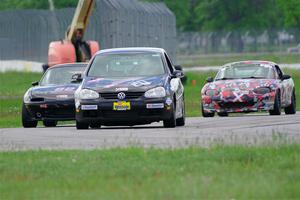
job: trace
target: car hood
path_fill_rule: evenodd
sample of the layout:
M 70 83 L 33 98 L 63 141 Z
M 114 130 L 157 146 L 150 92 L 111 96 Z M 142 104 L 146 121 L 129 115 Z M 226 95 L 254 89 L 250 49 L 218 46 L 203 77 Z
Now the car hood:
M 140 77 L 118 78 L 104 78 L 86 77 L 83 83 L 82 88 L 85 88 L 94 90 L 100 93 L 103 92 L 116 92 L 123 91 L 140 92 L 144 92 L 152 88 L 165 85 L 164 84 L 167 76 L 165 75 L 160 75 L 162 76 Z
M 54 99 L 59 100 L 74 99 L 74 93 L 79 86 L 79 84 L 68 84 L 66 85 L 40 86 L 35 87 L 31 88 L 31 97 L 33 98 L 37 98 Z
M 269 79 L 236 79 L 232 80 L 221 80 L 206 84 L 205 87 L 205 89 L 216 89 L 221 91 L 230 89 L 233 90 L 252 90 L 256 88 L 263 87 L 270 87 L 273 91 L 273 89 L 277 88 L 279 82 L 277 81 L 279 80 Z

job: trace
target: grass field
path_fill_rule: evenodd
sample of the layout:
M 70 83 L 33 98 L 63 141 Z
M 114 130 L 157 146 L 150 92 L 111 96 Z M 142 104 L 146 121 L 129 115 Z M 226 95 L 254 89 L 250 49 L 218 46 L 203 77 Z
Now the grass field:
M 22 97 L 26 90 L 30 87 L 32 82 L 39 80 L 42 74 L 33 73 L 7 72 L 6 74 L 0 73 L 0 113 L 0 127 L 21 127 L 21 113 Z M 215 76 L 215 72 L 188 72 L 187 74 L 188 80 L 185 89 L 186 112 L 188 117 L 195 117 L 201 115 L 200 104 L 200 93 L 201 89 L 205 83 L 206 78 L 209 76 Z M 285 73 L 287 73 L 293 76 L 295 83 L 296 87 L 297 101 L 298 102 L 297 107 L 300 111 L 300 70 L 289 70 Z M 196 85 L 191 84 L 194 79 L 196 81 Z
M 41 74 L 35 73 L 8 72 L 6 73 L 0 73 L 0 127 L 17 127 L 21 126 L 21 116 L 22 98 L 27 89 L 30 87 L 32 82 L 37 81 L 41 78 Z
M 0 198 L 5 200 L 16 199 L 128 199 L 295 199 L 300 197 L 300 145 L 295 146 L 265 147 L 217 147 L 209 149 L 203 149 L 195 148 L 175 150 L 147 150 L 134 148 L 105 150 L 83 151 L 66 151 L 0 152 Z

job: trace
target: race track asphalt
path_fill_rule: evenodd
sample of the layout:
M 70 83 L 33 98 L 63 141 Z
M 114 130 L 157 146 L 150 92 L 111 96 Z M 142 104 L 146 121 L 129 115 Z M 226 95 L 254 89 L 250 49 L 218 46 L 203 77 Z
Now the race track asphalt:
M 0 151 L 40 150 L 41 149 L 53 150 L 72 149 L 97 149 L 132 146 L 137 147 L 172 148 L 177 148 L 193 146 L 208 147 L 214 145 L 274 145 L 286 143 L 300 143 L 300 114 L 292 115 L 270 116 L 266 114 L 252 114 L 250 115 L 242 115 L 226 117 L 202 118 L 187 118 L 186 127 L 179 127 L 172 129 L 167 129 L 162 127 L 162 123 L 154 123 L 150 125 L 131 127 L 102 127 L 101 129 L 77 130 L 74 125 L 62 126 L 54 128 L 45 128 L 43 127 L 31 129 L 18 128 L 0 129 Z

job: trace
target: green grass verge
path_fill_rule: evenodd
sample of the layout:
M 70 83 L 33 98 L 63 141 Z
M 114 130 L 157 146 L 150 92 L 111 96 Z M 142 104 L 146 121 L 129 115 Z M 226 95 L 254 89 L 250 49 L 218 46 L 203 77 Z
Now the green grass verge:
M 22 97 L 27 89 L 30 87 L 32 82 L 40 80 L 42 74 L 38 73 L 20 72 L 9 72 L 5 73 L 0 73 L 0 127 L 21 127 L 21 115 Z
M 0 127 L 21 127 L 21 113 L 22 97 L 25 92 L 30 86 L 31 82 L 39 80 L 42 74 L 31 73 L 9 72 L 4 74 L 0 72 L 0 95 Z M 185 86 L 186 113 L 188 117 L 195 117 L 201 115 L 200 104 L 201 95 L 200 94 L 201 90 L 205 83 L 206 78 L 209 76 L 215 76 L 216 72 L 188 72 L 187 74 L 188 80 Z M 296 87 L 297 103 L 297 109 L 300 110 L 300 70 L 284 70 L 289 74 L 293 76 L 295 83 Z M 192 80 L 196 80 L 196 85 L 192 85 Z
M 0 88 L 1 98 L 9 96 L 13 97 L 15 96 L 16 97 L 23 96 L 23 95 L 28 88 L 31 87 L 31 83 L 40 80 L 42 75 L 41 73 L 20 72 L 7 72 L 5 73 L 0 73 Z
M 0 102 L 0 127 L 17 127 L 21 126 L 21 111 L 22 99 L 20 98 L 16 98 L 18 99 L 1 99 Z
M 267 60 L 272 61 L 278 63 L 282 63 L 287 64 L 292 63 L 300 63 L 300 55 L 296 53 L 294 54 L 288 53 L 290 54 L 284 53 L 265 54 L 249 53 L 250 54 L 244 53 L 246 54 L 223 54 L 217 55 L 219 54 L 207 55 L 178 55 L 177 62 L 183 66 L 185 67 L 200 66 L 219 66 L 223 65 L 227 63 L 244 60 Z
M 147 150 L 134 148 L 106 150 L 82 151 L 53 151 L 15 152 L 0 153 L 0 189 L 1 199 L 56 199 L 182 199 L 292 199 L 300 197 L 300 145 L 295 146 L 267 147 L 219 147 L 208 149 L 193 148 L 176 150 Z
M 210 76 L 214 77 L 216 73 L 217 72 L 190 72 L 186 73 L 188 79 L 184 89 L 185 89 L 185 97 L 186 115 L 189 117 L 196 117 L 201 115 L 200 101 L 201 99 L 201 90 L 202 88 L 205 84 L 206 78 Z M 193 80 L 197 81 L 196 82 L 196 85 L 192 85 Z

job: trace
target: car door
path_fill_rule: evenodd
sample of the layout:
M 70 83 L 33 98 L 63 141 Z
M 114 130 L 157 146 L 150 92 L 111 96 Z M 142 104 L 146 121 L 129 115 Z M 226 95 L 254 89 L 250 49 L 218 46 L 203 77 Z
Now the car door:
M 180 78 L 172 78 L 170 81 L 171 90 L 175 93 L 177 107 L 176 105 L 176 116 L 177 118 L 182 117 L 182 115 L 184 107 L 184 88 Z M 164 58 L 165 56 L 166 63 L 171 75 L 175 70 L 175 68 L 174 68 L 172 63 L 170 59 L 166 53 L 164 53 Z

